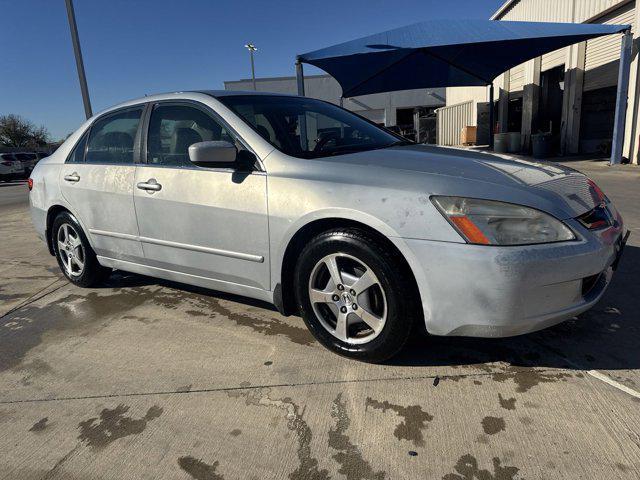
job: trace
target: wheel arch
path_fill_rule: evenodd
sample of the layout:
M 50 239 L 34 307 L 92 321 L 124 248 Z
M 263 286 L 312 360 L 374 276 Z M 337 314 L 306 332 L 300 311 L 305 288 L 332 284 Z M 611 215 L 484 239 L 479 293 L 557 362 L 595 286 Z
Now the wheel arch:
M 307 241 L 320 233 L 339 228 L 353 228 L 362 230 L 374 236 L 383 244 L 397 253 L 398 257 L 402 263 L 401 267 L 405 270 L 415 291 L 422 312 L 423 308 L 420 300 L 420 289 L 414 271 L 406 254 L 406 249 L 398 245 L 400 238 L 394 237 L 395 242 L 379 230 L 357 220 L 340 217 L 328 217 L 310 221 L 299 228 L 291 237 L 284 251 L 280 268 L 280 279 L 274 290 L 274 303 L 282 315 L 291 315 L 297 313 L 295 295 L 293 285 L 296 262 Z
M 73 216 L 82 229 L 92 249 L 94 248 L 93 242 L 90 233 L 80 219 L 69 207 L 59 203 L 57 203 L 49 207 L 47 211 L 45 235 L 48 249 L 51 255 L 55 257 L 52 234 L 51 230 L 56 217 L 62 212 L 66 212 Z

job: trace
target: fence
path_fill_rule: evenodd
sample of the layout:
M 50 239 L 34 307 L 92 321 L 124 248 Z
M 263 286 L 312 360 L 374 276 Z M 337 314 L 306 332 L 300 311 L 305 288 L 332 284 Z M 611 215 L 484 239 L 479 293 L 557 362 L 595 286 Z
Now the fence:
M 437 118 L 437 145 L 452 146 L 460 145 L 461 141 L 461 134 L 463 127 L 468 126 L 476 125 L 474 101 L 473 100 L 462 103 L 443 107 L 436 110 Z

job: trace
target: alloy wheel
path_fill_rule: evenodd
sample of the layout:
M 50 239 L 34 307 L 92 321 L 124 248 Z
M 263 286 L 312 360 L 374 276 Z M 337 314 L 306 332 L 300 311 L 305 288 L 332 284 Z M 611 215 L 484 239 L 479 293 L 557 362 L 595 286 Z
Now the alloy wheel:
M 331 335 L 348 344 L 362 344 L 370 342 L 382 332 L 387 318 L 387 304 L 385 294 L 381 284 L 373 270 L 360 259 L 344 253 L 335 253 L 320 259 L 313 268 L 310 278 L 308 288 L 309 297 L 313 310 L 321 324 Z
M 84 270 L 86 257 L 84 248 L 79 235 L 75 228 L 71 225 L 67 223 L 63 223 L 59 228 L 57 234 L 57 239 L 58 251 L 66 273 L 70 276 L 75 277 L 81 276 Z

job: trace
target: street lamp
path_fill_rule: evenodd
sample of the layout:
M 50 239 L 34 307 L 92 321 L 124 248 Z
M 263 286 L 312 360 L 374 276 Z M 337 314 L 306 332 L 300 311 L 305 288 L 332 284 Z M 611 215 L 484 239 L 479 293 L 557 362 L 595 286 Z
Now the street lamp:
M 249 43 L 244 46 L 249 50 L 250 53 L 251 65 L 252 76 L 253 90 L 256 91 L 255 71 L 254 62 L 254 52 L 258 50 L 257 49 L 252 43 Z

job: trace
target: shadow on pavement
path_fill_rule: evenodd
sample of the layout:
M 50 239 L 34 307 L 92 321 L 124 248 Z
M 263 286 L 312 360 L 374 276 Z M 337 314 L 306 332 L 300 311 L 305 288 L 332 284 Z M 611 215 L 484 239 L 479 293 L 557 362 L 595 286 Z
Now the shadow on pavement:
M 640 368 L 640 324 L 638 320 L 640 308 L 640 247 L 627 246 L 623 258 L 610 286 L 602 299 L 594 308 L 578 317 L 542 331 L 516 337 L 497 339 L 454 337 L 426 337 L 416 334 L 401 353 L 387 363 L 388 365 L 414 367 L 472 365 L 504 361 L 512 366 L 557 368 L 587 370 L 620 370 Z M 131 288 L 154 285 L 170 287 L 186 295 L 192 294 L 237 302 L 275 312 L 275 307 L 265 302 L 144 276 L 116 271 L 103 287 L 108 288 Z

